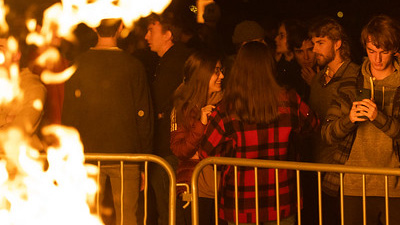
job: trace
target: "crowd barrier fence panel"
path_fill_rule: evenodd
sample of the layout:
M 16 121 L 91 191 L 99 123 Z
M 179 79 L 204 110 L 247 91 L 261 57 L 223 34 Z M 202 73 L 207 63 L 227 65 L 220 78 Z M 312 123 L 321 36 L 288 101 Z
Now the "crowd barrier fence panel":
M 214 165 L 214 183 L 217 184 L 217 169 L 217 165 L 227 165 L 234 166 L 235 184 L 235 195 L 236 221 L 238 221 L 237 176 L 237 167 L 254 167 L 255 173 L 255 194 L 256 216 L 256 224 L 259 224 L 258 217 L 258 201 L 257 168 L 266 168 L 275 169 L 276 206 L 279 210 L 279 182 L 278 169 L 296 170 L 297 190 L 297 217 L 298 225 L 301 225 L 301 207 L 300 175 L 300 171 L 312 171 L 317 173 L 318 179 L 318 208 L 319 224 L 322 225 L 322 191 L 321 184 L 322 180 L 321 175 L 322 172 L 335 172 L 340 174 L 340 212 L 341 216 L 340 220 L 342 225 L 344 225 L 344 209 L 343 205 L 344 193 L 344 173 L 361 174 L 362 178 L 363 224 L 366 225 L 366 175 L 383 175 L 385 187 L 385 212 L 386 224 L 389 225 L 389 209 L 388 176 L 400 176 L 400 168 L 386 168 L 349 166 L 333 164 L 326 164 L 286 161 L 255 159 L 232 158 L 222 157 L 210 157 L 201 161 L 196 166 L 193 172 L 191 183 L 192 199 L 192 225 L 199 225 L 198 198 L 198 177 L 204 167 L 210 165 Z M 216 220 L 215 224 L 218 225 L 218 194 L 217 185 L 214 186 L 215 196 L 215 216 Z M 280 225 L 280 214 L 277 209 L 277 225 Z
M 155 163 L 161 166 L 167 172 L 169 179 L 169 225 L 175 225 L 176 217 L 176 179 L 174 170 L 168 162 L 162 158 L 158 156 L 149 154 L 85 154 L 85 158 L 86 162 L 96 162 L 99 169 L 99 172 L 97 178 L 97 183 L 99 183 L 100 177 L 100 170 L 102 162 L 119 162 L 121 167 L 120 171 L 121 177 L 121 225 L 123 225 L 123 196 L 124 192 L 123 187 L 123 168 L 125 162 L 144 162 L 144 172 L 145 176 L 144 189 L 144 219 L 143 224 L 146 224 L 147 218 L 148 181 L 148 163 L 150 162 Z M 97 212 L 99 213 L 100 204 L 99 199 L 99 194 L 97 194 Z

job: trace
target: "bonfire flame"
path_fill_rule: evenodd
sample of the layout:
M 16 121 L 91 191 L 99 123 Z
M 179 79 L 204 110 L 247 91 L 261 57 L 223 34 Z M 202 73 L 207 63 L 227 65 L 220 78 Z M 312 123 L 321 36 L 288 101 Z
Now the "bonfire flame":
M 8 59 L 12 59 L 15 54 L 17 53 L 18 49 L 18 44 L 14 37 L 9 37 L 6 43 L 1 44 L 6 46 L 0 46 L 0 101 L 0 105 L 10 104 L 14 99 L 19 100 L 23 98 L 22 92 L 19 87 L 19 72 L 18 65 L 13 61 L 10 65 L 6 65 Z
M 96 182 L 93 177 L 97 171 L 94 166 L 84 165 L 83 147 L 79 140 L 79 133 L 74 129 L 54 125 L 44 128 L 43 133 L 46 135 L 53 135 L 59 140 L 60 144 L 58 147 L 50 147 L 47 154 L 48 168 L 45 169 L 47 164 L 41 159 L 38 151 L 30 147 L 21 131 L 17 129 L 11 129 L 0 134 L 0 139 L 3 144 L 4 150 L 6 154 L 6 158 L 0 161 L 0 220 L 3 225 L 16 225 L 39 224 L 49 225 L 60 224 L 85 224 L 98 225 L 102 224 L 101 220 L 90 213 L 90 209 L 87 203 L 88 196 L 94 198 L 97 188 Z
M 133 28 L 134 21 L 141 17 L 149 15 L 152 12 L 161 13 L 172 0 L 121 0 L 117 1 L 113 0 L 100 0 L 88 2 L 87 0 L 64 0 L 53 5 L 44 12 L 42 30 L 36 31 L 35 23 L 32 19 L 27 21 L 27 27 L 30 32 L 26 38 L 26 42 L 41 47 L 46 47 L 51 46 L 54 39 L 63 38 L 73 43 L 77 40 L 72 31 L 81 23 L 83 23 L 90 27 L 97 27 L 103 19 L 121 19 L 123 23 L 128 30 Z M 59 73 L 54 73 L 50 71 L 46 71 L 42 76 L 42 81 L 49 84 L 58 83 L 63 83 L 72 76 L 76 69 L 74 66 L 68 68 L 64 71 Z M 50 54 L 45 54 L 40 61 L 54 60 L 54 58 L 60 58 L 58 50 L 55 57 L 54 53 Z M 130 33 L 125 31 L 123 34 Z
M 66 224 L 83 224 L 98 225 L 102 224 L 100 218 L 92 214 L 90 206 L 94 203 L 98 186 L 94 179 L 98 172 L 97 167 L 85 165 L 84 160 L 83 147 L 77 131 L 73 128 L 68 128 L 56 125 L 44 127 L 43 132 L 45 136 L 55 136 L 59 143 L 57 146 L 51 146 L 47 148 L 47 158 L 42 157 L 39 151 L 29 144 L 29 139 L 21 130 L 14 127 L 0 131 L 0 153 L 5 154 L 0 160 L 0 220 L 2 225 L 18 225 L 39 224 L 43 225 Z M 58 50 L 52 47 L 56 38 L 63 38 L 70 41 L 75 41 L 73 31 L 79 23 L 84 23 L 91 27 L 98 26 L 103 18 L 121 18 L 126 28 L 132 28 L 135 19 L 153 12 L 159 13 L 164 10 L 171 0 L 122 0 L 116 1 L 108 0 L 87 2 L 87 0 L 63 0 L 46 10 L 44 14 L 42 28 L 38 32 L 35 20 L 30 19 L 26 23 L 29 33 L 26 39 L 27 44 L 33 44 L 43 49 L 43 54 L 37 58 L 37 64 L 44 65 L 55 62 L 61 58 Z M 8 58 L 18 52 L 18 45 L 16 40 L 10 36 L 7 41 L 6 50 L 0 49 L 0 107 L 10 106 L 13 101 L 23 99 L 22 92 L 19 87 L 19 68 L 17 62 L 7 63 Z M 42 74 L 42 80 L 46 83 L 63 83 L 77 70 L 74 65 L 59 73 L 54 73 L 46 69 Z M 5 21 L 5 16 L 8 10 L 3 1 L 0 0 L 0 34 L 8 33 L 8 26 Z M 33 102 L 33 106 L 36 110 L 43 111 L 43 103 L 38 100 Z

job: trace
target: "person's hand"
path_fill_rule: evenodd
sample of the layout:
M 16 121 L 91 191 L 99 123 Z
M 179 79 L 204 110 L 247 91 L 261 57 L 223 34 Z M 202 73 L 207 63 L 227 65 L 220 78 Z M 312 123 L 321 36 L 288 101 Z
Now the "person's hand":
M 208 105 L 204 107 L 201 110 L 201 116 L 200 120 L 203 125 L 207 125 L 208 121 L 208 117 L 210 116 L 212 111 L 212 110 L 216 107 L 212 105 Z
M 368 99 L 363 99 L 362 101 L 358 101 L 354 102 L 349 116 L 352 123 L 359 121 L 364 121 L 368 120 L 372 121 L 376 119 L 378 112 L 376 105 L 372 100 Z
M 301 75 L 304 80 L 305 80 L 308 85 L 311 85 L 311 82 L 313 78 L 316 74 L 318 72 L 314 71 L 311 67 L 303 67 L 301 70 Z

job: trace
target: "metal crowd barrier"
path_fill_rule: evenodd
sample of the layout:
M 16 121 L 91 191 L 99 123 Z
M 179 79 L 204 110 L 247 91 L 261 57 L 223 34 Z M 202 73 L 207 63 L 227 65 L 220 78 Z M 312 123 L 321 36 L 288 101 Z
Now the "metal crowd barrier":
M 296 171 L 297 183 L 297 217 L 298 225 L 301 225 L 301 213 L 300 200 L 301 196 L 300 191 L 300 171 L 313 171 L 317 173 L 318 177 L 318 208 L 319 224 L 322 225 L 322 203 L 321 172 L 336 172 L 340 174 L 340 198 L 341 224 L 344 225 L 344 209 L 343 205 L 344 193 L 344 173 L 362 174 L 363 184 L 362 182 L 363 202 L 363 224 L 366 225 L 366 184 L 365 180 L 367 174 L 374 175 L 383 175 L 385 182 L 385 201 L 386 211 L 385 209 L 386 224 L 389 225 L 389 213 L 388 180 L 388 176 L 400 176 L 400 169 L 396 168 L 384 168 L 362 167 L 349 166 L 329 164 L 323 164 L 299 162 L 253 159 L 251 159 L 216 157 L 211 157 L 201 161 L 194 169 L 191 182 L 192 196 L 192 225 L 199 225 L 198 198 L 198 178 L 200 173 L 205 166 L 210 165 L 214 165 L 214 183 L 217 184 L 217 165 L 229 165 L 234 166 L 235 178 L 235 194 L 237 197 L 237 167 L 254 167 L 255 171 L 255 188 L 257 185 L 257 168 L 268 168 L 275 169 L 276 194 L 277 209 L 279 208 L 279 184 L 278 169 L 285 169 Z M 215 212 L 216 224 L 218 225 L 218 194 L 217 185 L 215 185 Z M 255 192 L 256 218 L 257 216 L 256 224 L 259 225 L 258 216 L 258 189 L 256 188 Z M 238 221 L 238 202 L 236 197 L 235 203 L 236 213 L 236 221 Z M 280 217 L 279 209 L 277 212 L 277 225 L 280 225 Z
M 145 183 L 144 186 L 144 224 L 146 224 L 147 218 L 147 206 L 148 184 L 148 163 L 150 162 L 158 164 L 164 168 L 168 175 L 170 183 L 169 188 L 169 225 L 175 225 L 176 217 L 176 180 L 175 173 L 173 169 L 167 161 L 160 157 L 155 155 L 145 154 L 85 154 L 85 161 L 97 161 L 97 165 L 100 171 L 101 162 L 119 162 L 121 166 L 121 171 L 120 169 L 121 177 L 121 225 L 123 225 L 123 196 L 124 192 L 123 187 L 123 172 L 124 162 L 144 162 Z M 97 210 L 99 213 L 100 204 L 99 199 L 99 195 L 97 195 Z M 99 184 L 100 175 L 98 175 L 97 180 Z

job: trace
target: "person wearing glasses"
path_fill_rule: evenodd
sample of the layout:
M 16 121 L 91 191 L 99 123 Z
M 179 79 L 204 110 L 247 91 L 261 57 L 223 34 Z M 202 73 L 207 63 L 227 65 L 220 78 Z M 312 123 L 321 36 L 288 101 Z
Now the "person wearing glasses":
M 170 147 L 173 153 L 179 158 L 179 162 L 177 172 L 177 183 L 186 183 L 190 185 L 191 176 L 194 168 L 200 160 L 197 151 L 205 129 L 209 121 L 209 117 L 211 113 L 222 98 L 221 83 L 224 77 L 223 70 L 219 57 L 213 53 L 207 52 L 196 52 L 189 57 L 184 66 L 184 81 L 175 92 L 174 108 L 171 114 L 171 140 Z M 199 193 L 200 211 L 203 212 L 199 223 L 205 225 L 214 224 L 214 180 L 212 166 L 207 166 L 200 175 L 199 184 Z M 182 209 L 183 202 L 181 194 L 185 191 L 185 188 L 177 187 L 178 197 L 177 224 L 191 224 L 190 213 L 190 208 Z

